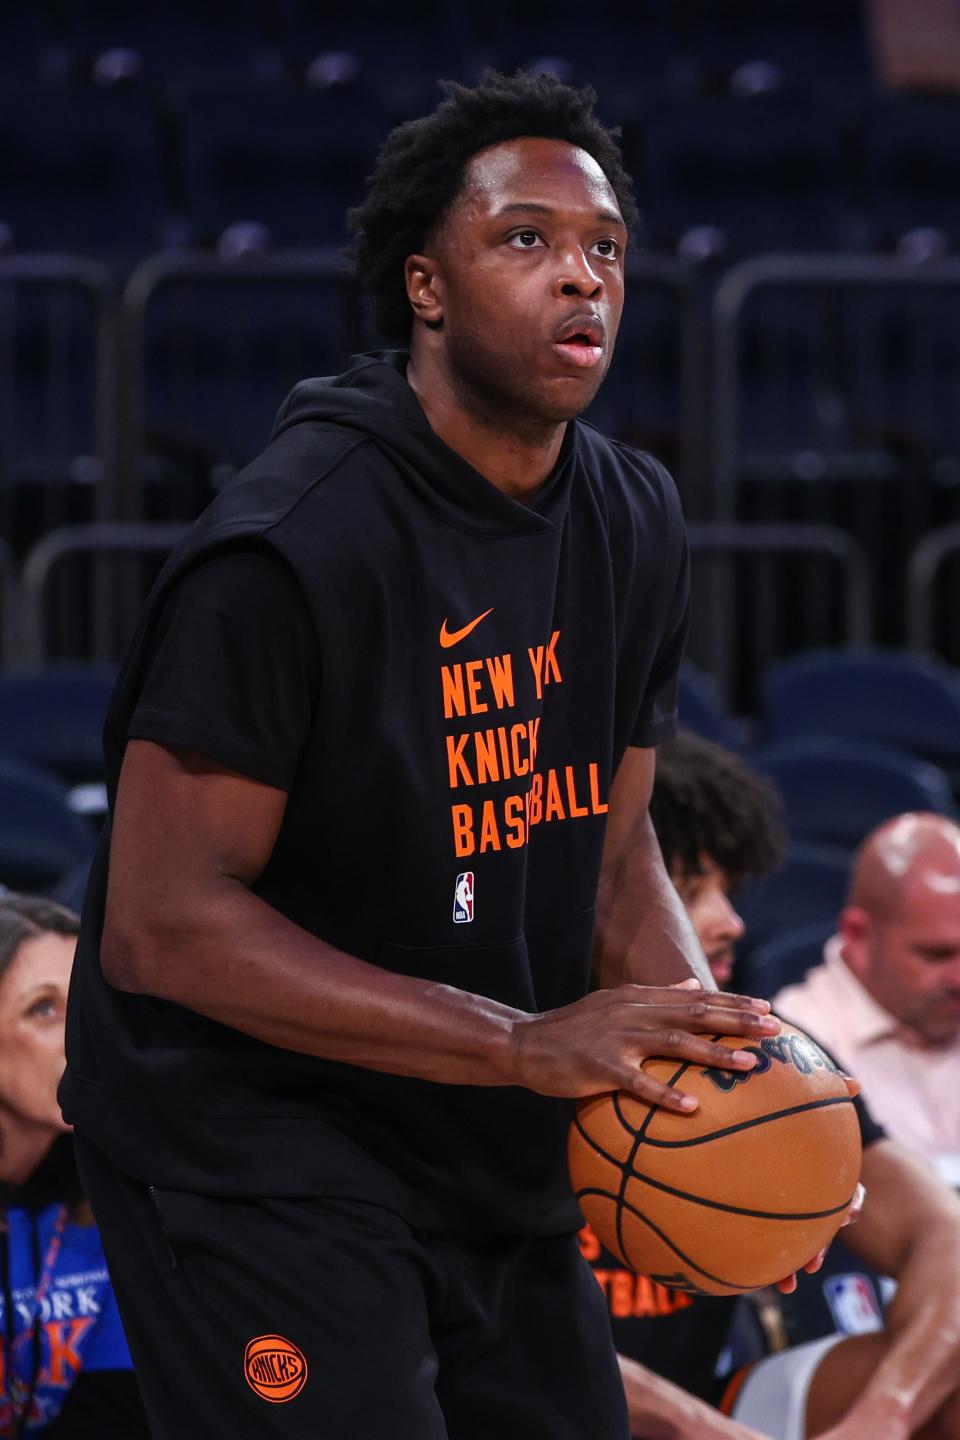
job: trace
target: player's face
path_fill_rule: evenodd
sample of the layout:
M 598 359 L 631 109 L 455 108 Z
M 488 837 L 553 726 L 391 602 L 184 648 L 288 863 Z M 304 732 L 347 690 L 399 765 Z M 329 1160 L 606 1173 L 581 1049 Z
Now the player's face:
M 935 885 L 924 884 L 908 891 L 895 918 L 870 924 L 866 937 L 868 968 L 866 979 L 872 994 L 890 1012 L 933 1044 L 950 1041 L 960 1033 L 960 897 L 956 888 L 939 891 Z
M 730 885 L 725 874 L 707 855 L 701 855 L 698 873 L 678 873 L 671 876 L 699 938 L 718 989 L 730 983 L 734 961 L 734 946 L 744 933 L 744 923 L 732 905 L 729 896 Z
M 0 1130 L 4 1114 L 54 1129 L 65 1129 L 55 1093 L 65 1066 L 64 1023 L 68 986 L 76 943 L 74 937 L 46 934 L 22 942 L 0 982 Z
M 563 141 L 525 137 L 491 147 L 475 156 L 468 167 L 463 188 L 434 241 L 439 264 L 435 290 L 442 308 L 440 322 L 447 365 L 462 403 L 491 417 L 509 417 L 526 423 L 557 423 L 577 416 L 592 400 L 610 364 L 622 310 L 627 233 L 613 191 L 600 166 L 586 152 Z

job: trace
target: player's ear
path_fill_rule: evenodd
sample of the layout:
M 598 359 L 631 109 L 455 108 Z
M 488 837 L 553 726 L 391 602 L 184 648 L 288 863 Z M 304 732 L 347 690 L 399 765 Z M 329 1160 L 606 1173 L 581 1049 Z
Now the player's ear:
M 404 271 L 407 294 L 415 316 L 431 328 L 438 328 L 443 322 L 443 286 L 438 264 L 434 258 L 423 255 L 411 255 L 406 258 Z
M 870 927 L 870 917 L 862 907 L 849 905 L 844 908 L 839 918 L 838 931 L 841 942 L 841 952 L 845 961 L 857 975 L 863 975 L 868 967 L 868 942 Z

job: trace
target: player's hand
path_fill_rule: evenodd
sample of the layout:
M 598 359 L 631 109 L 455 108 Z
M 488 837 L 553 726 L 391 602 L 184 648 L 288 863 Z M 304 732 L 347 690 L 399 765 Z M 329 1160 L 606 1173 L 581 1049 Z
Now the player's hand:
M 722 992 L 707 992 L 686 983 L 680 986 L 648 987 L 631 984 L 592 993 L 573 1004 L 521 1020 L 515 1028 L 514 1083 L 541 1094 L 577 1098 L 622 1089 L 650 1103 L 686 1113 L 697 1108 L 696 1098 L 667 1087 L 640 1069 L 647 1057 L 658 1056 L 731 1070 L 748 1071 L 756 1065 L 756 1055 L 747 1050 L 731 1050 L 704 1037 L 718 1034 L 743 1036 L 755 1042 L 779 1032 L 781 1023 L 769 1013 L 769 1002 Z
M 858 1182 L 851 1203 L 841 1224 L 840 1229 L 856 1222 L 861 1213 L 867 1192 L 864 1186 Z M 815 1257 L 802 1267 L 805 1273 L 815 1273 L 822 1267 L 829 1247 L 825 1247 Z M 798 1284 L 797 1273 L 793 1274 L 778 1282 L 778 1289 L 785 1294 L 792 1294 L 797 1288 Z

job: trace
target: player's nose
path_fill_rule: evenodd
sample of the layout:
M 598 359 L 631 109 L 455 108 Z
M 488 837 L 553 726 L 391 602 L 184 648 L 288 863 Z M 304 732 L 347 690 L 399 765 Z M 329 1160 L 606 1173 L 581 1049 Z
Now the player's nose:
M 554 279 L 554 294 L 560 298 L 577 296 L 589 299 L 600 299 L 604 292 L 603 278 L 591 266 L 588 255 L 578 246 L 570 246 L 560 252 L 560 259 Z

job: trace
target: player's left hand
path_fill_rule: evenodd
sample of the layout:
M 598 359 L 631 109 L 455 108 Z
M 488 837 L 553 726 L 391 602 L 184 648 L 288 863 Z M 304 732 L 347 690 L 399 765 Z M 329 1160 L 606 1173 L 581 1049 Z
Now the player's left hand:
M 866 1195 L 866 1188 L 858 1182 L 850 1205 L 840 1228 L 855 1223 L 861 1213 Z M 825 1247 L 802 1267 L 804 1273 L 816 1273 L 822 1266 L 829 1247 Z M 777 1283 L 777 1287 L 783 1294 L 791 1294 L 797 1289 L 798 1283 L 797 1273 L 795 1272 Z

